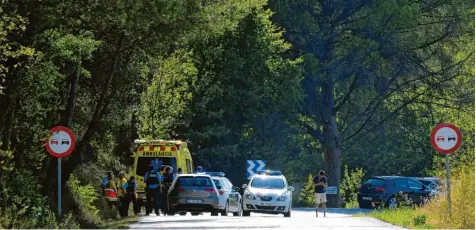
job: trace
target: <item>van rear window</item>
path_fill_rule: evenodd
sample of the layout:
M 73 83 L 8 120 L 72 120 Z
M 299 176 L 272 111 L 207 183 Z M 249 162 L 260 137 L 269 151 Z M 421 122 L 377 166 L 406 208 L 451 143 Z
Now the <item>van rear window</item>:
M 213 187 L 213 183 L 211 179 L 208 177 L 196 177 L 186 176 L 182 176 L 180 177 L 179 177 L 176 183 L 177 183 L 177 186 L 189 186 L 208 187 Z
M 384 187 L 386 182 L 386 180 L 373 178 L 368 180 L 364 183 L 364 186 L 370 186 L 374 187 L 376 186 L 380 187 Z

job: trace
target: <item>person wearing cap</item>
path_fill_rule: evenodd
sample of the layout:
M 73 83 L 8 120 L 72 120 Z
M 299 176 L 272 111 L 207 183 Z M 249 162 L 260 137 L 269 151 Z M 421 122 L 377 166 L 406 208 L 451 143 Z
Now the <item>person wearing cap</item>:
M 154 207 L 155 212 L 157 216 L 159 216 L 160 200 L 161 185 L 161 181 L 159 172 L 156 172 L 153 165 L 149 165 L 149 171 L 145 174 L 144 179 L 145 180 L 147 189 L 146 190 L 146 198 L 147 202 L 146 209 L 146 215 L 149 215 L 152 211 L 152 207 Z
M 133 210 L 135 215 L 137 215 L 140 211 L 139 207 L 137 207 L 136 198 L 136 191 L 138 190 L 138 186 L 135 181 L 135 177 L 131 176 L 129 180 L 124 184 L 123 184 L 122 188 L 125 192 L 122 202 L 121 216 L 123 217 L 127 217 L 128 215 L 129 206 L 132 201 L 133 204 Z
M 203 167 L 202 166 L 198 166 L 196 170 L 196 173 L 203 173 Z
M 122 201 L 123 198 L 125 194 L 125 191 L 123 187 L 124 184 L 127 183 L 127 178 L 126 180 L 125 174 L 124 172 L 120 172 L 119 175 L 119 180 L 118 184 L 117 189 L 118 202 L 119 210 L 122 210 L 121 206 L 123 202 Z M 119 211 L 119 212 L 122 217 L 121 211 Z
M 318 216 L 318 212 L 319 204 L 322 204 L 323 212 L 325 218 L 326 216 L 326 201 L 327 203 L 326 195 L 327 181 L 327 177 L 325 177 L 325 173 L 322 169 L 320 172 L 319 170 L 319 175 L 314 177 L 313 179 L 313 183 L 315 194 L 315 205 L 316 217 Z
M 168 191 L 172 183 L 175 178 L 175 176 L 173 173 L 173 168 L 170 166 L 166 166 L 165 169 L 165 171 L 163 175 L 163 189 L 161 194 L 162 202 L 161 201 L 162 206 L 161 208 L 162 212 L 166 214 L 168 211 L 168 203 L 167 201 Z

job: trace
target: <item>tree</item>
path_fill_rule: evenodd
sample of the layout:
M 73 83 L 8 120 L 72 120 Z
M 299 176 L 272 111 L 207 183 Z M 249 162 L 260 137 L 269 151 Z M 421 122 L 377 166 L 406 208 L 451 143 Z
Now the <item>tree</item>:
M 325 157 L 325 164 L 330 186 L 337 186 L 341 182 L 342 147 L 353 140 L 362 138 L 366 134 L 395 116 L 402 109 L 430 91 L 442 87 L 442 83 L 451 79 L 459 72 L 461 64 L 469 60 L 473 53 L 467 54 L 462 62 L 454 62 L 443 57 L 428 54 L 439 51 L 439 45 L 467 32 L 458 25 L 467 18 L 466 10 L 456 7 L 456 3 L 436 3 L 397 1 L 315 1 L 299 0 L 289 1 L 275 0 L 270 2 L 270 8 L 277 12 L 272 19 L 286 30 L 285 37 L 295 48 L 294 55 L 304 56 L 305 78 L 302 85 L 306 94 L 306 98 L 301 112 L 304 117 L 302 126 L 317 140 L 321 143 Z M 334 208 L 339 206 L 340 199 L 337 195 L 336 199 L 329 199 L 329 205 Z M 463 20 L 451 20 L 441 15 L 452 15 Z M 425 87 L 420 91 L 413 91 L 416 84 Z M 437 66 L 432 64 L 439 61 L 443 65 Z M 443 19 L 435 21 L 434 16 Z M 393 106 L 387 106 L 390 101 Z
M 314 203 L 315 196 L 314 195 L 314 186 L 312 186 L 314 183 L 312 174 L 309 174 L 307 182 L 304 188 L 301 188 L 301 190 L 299 196 L 299 203 L 305 206 L 306 207 L 313 207 Z

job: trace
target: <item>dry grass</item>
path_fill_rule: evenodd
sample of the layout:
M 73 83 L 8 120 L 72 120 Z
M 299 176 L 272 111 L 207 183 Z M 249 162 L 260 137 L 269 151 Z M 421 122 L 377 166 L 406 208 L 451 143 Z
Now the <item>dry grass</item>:
M 464 166 L 454 170 L 452 177 L 451 191 L 452 207 L 452 213 L 448 213 L 448 202 L 445 194 L 433 201 L 427 206 L 422 208 L 401 208 L 393 210 L 386 209 L 381 211 L 374 211 L 368 215 L 393 224 L 409 228 L 422 228 L 426 229 L 430 228 L 447 229 L 475 229 L 475 201 L 474 197 L 475 191 L 475 177 L 474 166 Z
M 429 206 L 421 210 L 429 216 L 428 222 L 438 228 L 465 229 L 475 229 L 475 200 L 474 196 L 475 192 L 475 177 L 474 168 L 469 166 L 470 167 L 462 167 L 455 172 L 451 187 L 452 213 L 448 213 L 448 202 L 446 196 L 444 195 L 440 197 L 435 201 L 431 202 Z

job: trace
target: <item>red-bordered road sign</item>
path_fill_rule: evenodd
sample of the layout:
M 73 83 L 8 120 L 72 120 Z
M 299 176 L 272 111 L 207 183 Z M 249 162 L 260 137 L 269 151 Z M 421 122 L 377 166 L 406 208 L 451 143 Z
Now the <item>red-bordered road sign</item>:
M 48 152 L 53 156 L 58 158 L 62 158 L 67 156 L 71 154 L 74 149 L 75 145 L 75 137 L 73 133 L 69 128 L 62 126 L 56 126 L 50 130 L 51 135 L 47 140 L 45 145 Z
M 462 138 L 461 134 L 459 130 L 455 125 L 448 123 L 442 123 L 444 124 L 439 124 L 432 130 L 431 135 L 431 143 L 434 149 L 440 153 L 445 154 L 450 154 L 454 152 L 459 148 L 461 144 Z

